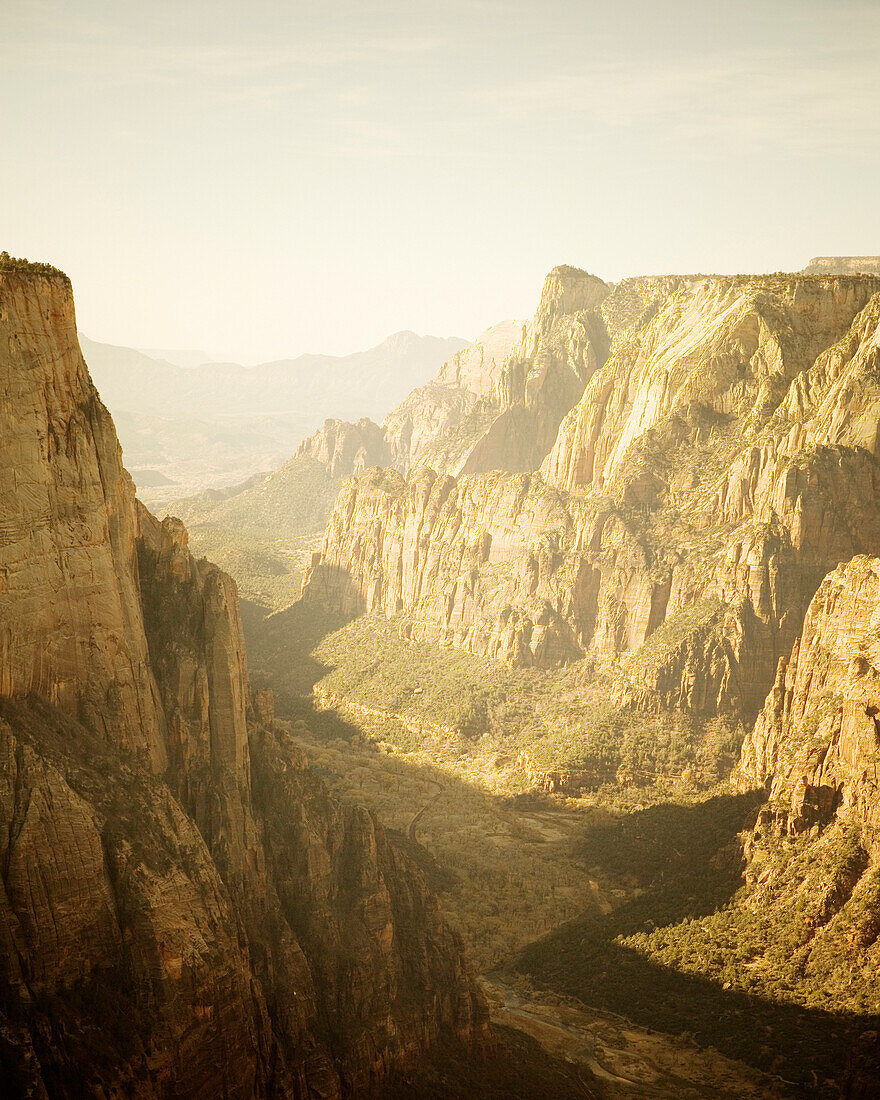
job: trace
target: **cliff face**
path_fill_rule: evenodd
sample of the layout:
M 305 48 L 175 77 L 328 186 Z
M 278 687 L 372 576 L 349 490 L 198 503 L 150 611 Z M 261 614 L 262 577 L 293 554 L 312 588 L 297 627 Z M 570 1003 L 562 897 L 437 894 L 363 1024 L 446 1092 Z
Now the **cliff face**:
M 159 768 L 163 763 L 161 720 L 144 637 L 136 573 L 134 487 L 121 465 L 119 447 L 110 417 L 97 395 L 79 352 L 70 286 L 63 277 L 0 271 L 0 403 L 0 439 L 3 449 L 0 491 L 0 694 L 36 692 L 72 714 L 80 713 L 101 726 L 118 745 L 144 753 Z
M 766 785 L 781 822 L 792 833 L 829 823 L 838 815 L 876 830 L 880 803 L 876 764 L 880 745 L 880 727 L 875 720 L 880 708 L 880 562 L 877 558 L 857 557 L 841 565 L 824 579 L 811 604 L 800 636 L 789 655 L 780 659 L 776 680 L 757 723 L 744 744 L 736 777 L 743 788 Z
M 506 359 L 522 339 L 523 326 L 515 322 L 504 322 L 486 330 L 475 342 L 448 361 L 431 383 L 415 390 L 384 419 L 384 430 L 391 456 L 388 463 L 405 474 L 423 465 L 458 473 L 476 444 L 500 412 L 496 384 Z
M 880 274 L 880 256 L 826 256 L 812 258 L 803 270 L 804 274 L 854 274 L 859 273 Z
M 304 441 L 297 450 L 295 457 L 306 457 L 326 466 L 332 478 L 342 478 L 358 474 L 369 467 L 388 464 L 390 457 L 390 452 L 382 429 L 371 420 L 364 418 L 353 424 L 336 419 L 325 420 L 323 428 Z
M 539 474 L 438 476 L 422 471 L 408 483 L 395 473 L 370 471 L 344 488 L 333 509 L 322 551 L 305 580 L 304 595 L 355 613 L 366 608 L 401 616 L 404 633 L 523 663 L 553 664 L 591 653 L 608 672 L 616 698 L 627 705 L 705 710 L 734 707 L 754 715 L 760 708 L 780 655 L 789 650 L 820 579 L 840 560 L 879 549 L 876 368 L 879 281 L 871 278 L 694 277 L 629 280 L 600 297 L 598 315 L 611 335 L 610 354 L 597 369 L 583 368 L 584 395 L 564 420 Z M 541 334 L 534 338 L 535 358 L 519 372 L 525 379 L 540 374 Z M 560 333 L 559 312 L 541 302 L 547 331 Z
M 439 1039 L 472 1044 L 482 1037 L 486 1012 L 467 970 L 459 940 L 445 925 L 419 871 L 389 843 L 371 814 L 335 802 L 273 721 L 267 699 L 252 710 L 235 586 L 221 571 L 190 556 L 180 521 L 159 522 L 136 504 L 109 417 L 93 389 L 76 342 L 70 286 L 64 277 L 16 272 L 0 274 L 0 472 L 4 528 L 0 551 L 0 635 L 3 639 L 0 702 L 0 1075 L 16 1095 L 253 1096 L 326 1097 L 369 1093 L 390 1069 L 419 1058 Z
M 429 385 L 417 388 L 384 421 L 384 436 L 389 458 L 382 462 L 406 474 L 424 467 L 455 474 L 482 472 L 498 469 L 514 472 L 535 470 L 551 446 L 562 418 L 577 401 L 589 379 L 608 354 L 609 335 L 600 310 L 611 289 L 602 280 L 572 267 L 559 267 L 547 276 L 535 317 L 526 325 L 506 321 L 490 328 L 471 345 L 448 360 Z M 346 476 L 360 472 L 351 465 L 337 468 Z
M 812 365 L 817 356 L 844 333 L 869 296 L 861 280 L 764 279 L 740 277 L 699 280 L 656 302 L 654 317 L 638 326 L 630 339 L 621 339 L 604 369 L 585 390 L 576 409 L 566 419 L 543 470 L 550 484 L 573 491 L 594 485 L 599 489 L 629 477 L 624 467 L 628 449 L 635 440 L 665 424 L 675 412 L 695 405 L 718 416 L 759 423 L 775 408 L 793 378 Z
M 665 967 L 701 975 L 773 1002 L 797 1003 L 852 1019 L 854 1033 L 841 1032 L 831 1049 L 831 1069 L 842 1070 L 847 1045 L 852 1044 L 846 1076 L 852 1093 L 845 1087 L 841 1095 L 875 1095 L 877 1082 L 876 1033 L 873 1028 L 880 991 L 880 879 L 878 872 L 878 755 L 880 744 L 880 561 L 876 557 L 857 556 L 834 569 L 822 582 L 810 604 L 800 635 L 779 665 L 776 678 L 754 728 L 746 738 L 734 779 L 742 792 L 764 786 L 767 798 L 751 828 L 743 834 L 743 884 L 728 902 L 709 915 L 634 937 L 631 943 Z

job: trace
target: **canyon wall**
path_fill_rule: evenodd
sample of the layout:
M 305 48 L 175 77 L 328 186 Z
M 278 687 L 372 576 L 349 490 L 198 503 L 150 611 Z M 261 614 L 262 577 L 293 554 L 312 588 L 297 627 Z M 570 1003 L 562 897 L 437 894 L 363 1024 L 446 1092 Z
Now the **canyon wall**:
M 800 635 L 789 654 L 780 658 L 776 679 L 762 712 L 744 744 L 736 778 L 742 789 L 765 785 L 781 824 L 794 833 L 829 823 L 838 813 L 876 833 L 880 803 L 877 769 L 880 747 L 880 629 L 880 560 L 862 555 L 842 564 L 825 578 L 812 601 Z
M 333 508 L 323 545 L 304 581 L 304 597 L 355 614 L 368 610 L 400 617 L 402 633 L 510 661 L 550 665 L 592 655 L 624 705 L 711 711 L 734 707 L 750 717 L 760 709 L 780 655 L 789 650 L 821 578 L 841 560 L 880 550 L 877 375 L 880 280 L 870 277 L 676 277 L 630 280 L 602 292 L 584 274 L 557 268 L 548 280 L 531 339 L 532 360 L 509 359 L 501 377 L 542 378 L 544 335 L 585 331 L 583 290 L 609 337 L 608 354 L 568 356 L 568 377 L 585 381 L 581 398 L 564 417 L 540 471 L 458 474 L 416 471 L 408 481 L 394 470 L 370 470 L 345 485 Z
M 338 1097 L 377 1090 L 390 1070 L 424 1058 L 438 1041 L 476 1050 L 484 1040 L 486 1013 L 456 935 L 446 926 L 419 870 L 389 841 L 372 814 L 334 801 L 273 718 L 266 696 L 252 703 L 235 584 L 219 570 L 190 556 L 184 526 L 171 518 L 160 523 L 136 503 L 109 416 L 93 388 L 77 344 L 70 284 L 62 274 L 24 268 L 0 271 L 0 488 L 3 523 L 0 555 L 0 1074 L 13 1096 L 130 1095 L 140 1097 Z

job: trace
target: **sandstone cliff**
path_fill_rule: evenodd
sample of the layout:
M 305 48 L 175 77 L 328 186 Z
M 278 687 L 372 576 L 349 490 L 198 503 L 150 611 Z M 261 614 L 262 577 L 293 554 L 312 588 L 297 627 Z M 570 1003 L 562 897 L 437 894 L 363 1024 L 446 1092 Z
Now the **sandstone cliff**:
M 555 372 L 585 380 L 584 395 L 564 419 L 539 473 L 439 475 L 422 470 L 408 482 L 393 472 L 369 471 L 344 487 L 334 507 L 322 549 L 305 580 L 304 595 L 352 612 L 377 609 L 401 617 L 402 632 L 517 662 L 552 664 L 591 654 L 605 670 L 618 700 L 629 705 L 682 707 L 704 712 L 732 706 L 752 715 L 759 710 L 780 654 L 789 649 L 821 577 L 840 560 L 880 549 L 875 387 L 879 280 L 869 277 L 676 277 L 630 280 L 602 291 L 584 275 L 571 295 L 575 305 L 590 304 L 611 339 L 607 358 L 577 352 L 541 373 L 543 333 L 586 332 L 583 309 L 570 315 L 562 268 L 550 278 L 531 336 L 532 360 L 508 359 L 502 378 L 547 379 Z
M 322 428 L 302 443 L 297 450 L 295 457 L 307 457 L 326 466 L 332 478 L 343 478 L 358 474 L 369 467 L 388 464 L 390 452 L 382 429 L 371 420 L 364 418 L 353 424 L 336 419 L 327 419 Z
M 599 279 L 571 267 L 559 267 L 548 275 L 534 319 L 526 325 L 510 321 L 492 326 L 473 343 L 447 360 L 430 384 L 416 388 L 385 420 L 381 429 L 371 421 L 330 420 L 301 446 L 293 458 L 258 484 L 245 486 L 214 506 L 204 496 L 183 501 L 174 506 L 187 522 L 260 528 L 265 532 L 297 534 L 322 527 L 343 479 L 374 465 L 391 466 L 405 474 L 426 467 L 453 474 L 501 469 L 513 472 L 535 470 L 552 445 L 562 418 L 578 400 L 588 379 L 604 360 L 617 315 L 601 313 L 610 288 Z M 617 313 L 631 311 L 639 293 L 628 285 L 621 292 Z
M 841 565 L 824 579 L 810 606 L 801 633 L 790 654 L 780 659 L 776 680 L 756 724 L 744 743 L 736 778 L 743 788 L 766 786 L 783 825 L 794 832 L 828 824 L 837 814 L 876 831 L 880 809 L 877 763 L 880 746 L 880 727 L 874 719 L 880 711 L 880 562 L 877 558 L 857 557 Z
M 812 258 L 803 270 L 804 274 L 850 274 L 861 273 L 880 274 L 880 256 L 825 256 Z
M 880 1000 L 880 895 L 877 762 L 880 751 L 880 649 L 880 559 L 860 555 L 838 566 L 823 580 L 811 603 L 799 636 L 786 657 L 781 658 L 775 680 L 753 730 L 747 737 L 733 778 L 743 793 L 763 787 L 767 798 L 740 836 L 744 858 L 740 888 L 709 914 L 630 937 L 628 944 L 668 970 L 703 975 L 729 991 L 756 994 L 762 1003 L 796 1005 L 824 1013 L 813 1040 L 818 1046 L 829 1038 L 828 1071 L 837 1075 L 848 1060 L 846 1080 L 860 1083 L 864 1091 L 844 1089 L 842 1095 L 874 1095 L 877 1090 L 877 1007 Z M 812 1081 L 817 1095 L 837 1095 L 833 1082 Z M 722 849 L 712 863 L 726 858 Z
M 78 347 L 70 286 L 65 277 L 0 271 L 0 323 L 4 332 L 0 351 L 0 439 L 4 451 L 0 474 L 0 694 L 9 695 L 36 692 L 72 714 L 83 712 L 121 746 L 145 754 L 157 768 L 165 762 L 160 713 L 144 635 L 136 572 L 136 523 L 133 485 L 122 467 L 118 442 L 109 416 L 91 382 Z
M 485 1027 L 485 1008 L 468 972 L 458 938 L 444 923 L 420 873 L 388 840 L 371 814 L 333 801 L 274 722 L 266 699 L 252 709 L 235 585 L 215 567 L 191 557 L 182 524 L 170 519 L 161 524 L 137 505 L 110 419 L 91 383 L 77 345 L 70 284 L 61 274 L 26 269 L 0 272 L 0 753 L 0 1073 L 11 1095 L 302 1097 L 368 1094 L 390 1070 L 423 1057 L 435 1042 L 479 1043 Z

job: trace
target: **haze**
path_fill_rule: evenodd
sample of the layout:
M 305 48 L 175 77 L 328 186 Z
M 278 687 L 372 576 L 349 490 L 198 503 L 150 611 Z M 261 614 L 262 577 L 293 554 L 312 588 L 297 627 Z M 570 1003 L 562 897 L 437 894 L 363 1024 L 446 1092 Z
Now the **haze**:
M 880 11 L 876 6 L 784 2 L 716 4 L 496 0 L 390 3 L 211 3 L 7 2 L 0 56 L 4 108 L 0 125 L 7 169 L 0 178 L 2 248 L 64 267 L 76 286 L 79 327 L 96 340 L 150 347 L 206 347 L 248 361 L 317 350 L 339 354 L 370 347 L 397 329 L 472 337 L 490 322 L 531 313 L 544 273 L 556 263 L 573 262 L 609 279 L 640 272 L 798 269 L 813 255 L 880 252 L 876 185 L 880 144 Z

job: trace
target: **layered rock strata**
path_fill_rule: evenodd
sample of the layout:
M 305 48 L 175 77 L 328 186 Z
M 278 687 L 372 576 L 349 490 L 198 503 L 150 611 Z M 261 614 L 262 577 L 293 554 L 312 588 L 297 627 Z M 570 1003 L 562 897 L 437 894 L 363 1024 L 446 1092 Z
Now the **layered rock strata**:
M 810 605 L 801 633 L 790 654 L 780 659 L 776 679 L 757 722 L 744 743 L 736 777 L 741 788 L 766 786 L 780 822 L 793 833 L 827 824 L 839 813 L 876 834 L 880 809 L 880 781 L 876 772 L 880 753 L 880 724 L 875 720 L 880 713 L 880 559 L 858 556 L 840 566 L 825 578 Z
M 803 270 L 804 274 L 852 274 L 859 273 L 880 274 L 880 256 L 825 256 L 812 258 Z
M 420 872 L 392 845 L 369 812 L 334 801 L 274 721 L 265 696 L 252 708 L 235 585 L 220 570 L 191 556 L 179 521 L 159 522 L 137 505 L 109 416 L 93 388 L 77 345 L 70 284 L 62 275 L 25 269 L 0 272 L 0 639 L 0 1074 L 11 1096 L 129 1095 L 139 1097 L 340 1097 L 378 1090 L 388 1071 L 422 1058 L 438 1040 L 473 1047 L 483 1039 L 486 1014 L 455 934 L 446 926 Z
M 307 575 L 303 595 L 352 613 L 378 609 L 401 618 L 404 633 L 519 663 L 553 664 L 592 654 L 611 675 L 619 701 L 640 706 L 676 706 L 705 712 L 733 706 L 753 715 L 760 709 L 780 655 L 790 649 L 815 589 L 829 568 L 858 553 L 879 551 L 876 372 L 879 280 L 868 277 L 692 277 L 628 280 L 593 302 L 612 336 L 608 358 L 586 376 L 584 395 L 563 421 L 539 473 L 451 475 L 422 470 L 407 481 L 394 471 L 369 471 L 343 488 L 331 516 L 321 553 Z M 541 373 L 534 361 L 521 376 Z

